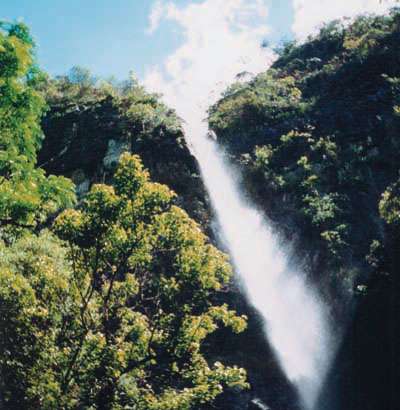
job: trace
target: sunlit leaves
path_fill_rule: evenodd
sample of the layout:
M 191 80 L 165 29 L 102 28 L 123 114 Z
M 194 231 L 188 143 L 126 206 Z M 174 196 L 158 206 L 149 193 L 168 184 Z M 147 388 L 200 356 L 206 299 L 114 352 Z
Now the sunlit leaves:
M 262 140 L 262 135 L 265 134 L 265 129 L 280 125 L 294 115 L 299 115 L 302 109 L 301 92 L 296 85 L 294 77 L 287 76 L 281 79 L 273 69 L 260 74 L 246 84 L 241 83 L 230 87 L 225 93 L 222 99 L 209 109 L 209 122 L 212 129 L 217 132 L 219 140 L 224 143 L 228 143 L 231 150 L 242 149 Z
M 0 25 L 0 179 L 0 230 L 7 226 L 8 235 L 15 234 L 15 229 L 26 227 L 34 227 L 38 222 L 42 222 L 59 208 L 72 205 L 74 201 L 73 184 L 64 178 L 46 177 L 43 170 L 35 169 L 36 153 L 42 139 L 42 133 L 40 127 L 40 120 L 44 107 L 44 100 L 33 85 L 41 75 L 34 65 L 33 56 L 33 42 L 26 27 L 22 24 L 10 25 L 4 23 Z
M 78 210 L 65 210 L 55 221 L 55 232 L 70 245 L 69 258 L 77 281 L 80 285 L 84 312 L 80 332 L 85 335 L 76 367 L 81 376 L 81 385 L 73 387 L 73 379 L 64 394 L 72 394 L 77 388 L 79 397 L 89 395 L 87 399 L 90 403 L 107 400 L 114 406 L 135 404 L 137 409 L 189 409 L 212 400 L 222 392 L 224 385 L 246 386 L 244 370 L 218 365 L 211 370 L 203 357 L 200 348 L 205 338 L 221 326 L 230 326 L 236 333 L 245 329 L 246 317 L 239 317 L 225 306 L 212 306 L 210 301 L 213 294 L 227 285 L 232 272 L 226 256 L 210 245 L 197 225 L 184 211 L 173 205 L 174 193 L 164 186 L 150 182 L 138 156 L 123 154 L 115 175 L 115 189 L 105 185 L 94 185 Z
M 386 191 L 382 194 L 382 198 L 379 204 L 379 209 L 381 217 L 389 224 L 398 225 L 400 222 L 400 184 L 398 180 L 397 182 L 388 187 Z

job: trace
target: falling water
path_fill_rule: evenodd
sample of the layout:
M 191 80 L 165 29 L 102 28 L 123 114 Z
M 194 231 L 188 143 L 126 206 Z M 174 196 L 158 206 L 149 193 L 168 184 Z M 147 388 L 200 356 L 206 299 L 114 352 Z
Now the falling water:
M 313 409 L 327 369 L 330 353 L 330 333 L 324 305 L 320 301 L 315 291 L 305 280 L 304 275 L 289 265 L 285 249 L 279 242 L 268 224 L 256 208 L 246 203 L 239 190 L 229 166 L 225 163 L 216 143 L 206 136 L 207 130 L 204 123 L 188 124 L 186 128 L 187 139 L 200 165 L 202 175 L 218 219 L 219 225 L 237 271 L 249 300 L 262 316 L 265 322 L 265 332 L 282 368 L 291 382 L 296 386 L 305 409 L 309 410 Z
M 200 165 L 202 175 L 218 219 L 220 234 L 224 238 L 248 299 L 264 318 L 266 335 L 283 370 L 289 379 L 297 388 L 305 410 L 313 410 L 332 354 L 331 335 L 324 305 L 299 268 L 291 266 L 286 246 L 280 243 L 270 226 L 257 209 L 245 201 L 235 180 L 232 168 L 225 163 L 216 143 L 207 137 L 207 127 L 202 120 L 208 107 L 215 102 L 228 86 L 238 80 L 236 73 L 246 74 L 264 72 L 276 57 L 272 49 L 258 46 L 269 33 L 265 20 L 268 11 L 263 0 L 203 0 L 180 7 L 171 1 L 163 8 L 160 1 L 150 17 L 150 29 L 158 25 L 160 19 L 174 22 L 182 29 L 183 43 L 168 56 L 162 64 L 150 70 L 146 77 L 146 84 L 154 91 L 163 93 L 166 103 L 177 110 L 178 115 L 186 121 L 185 134 L 188 142 Z

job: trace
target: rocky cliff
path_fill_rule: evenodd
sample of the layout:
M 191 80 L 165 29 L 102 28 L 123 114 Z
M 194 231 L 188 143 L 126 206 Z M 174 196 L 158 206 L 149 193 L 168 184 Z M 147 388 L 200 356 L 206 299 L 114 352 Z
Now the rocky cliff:
M 397 318 L 399 314 L 398 259 L 398 202 L 400 111 L 400 52 L 399 9 L 386 16 L 362 16 L 352 21 L 335 21 L 324 26 L 319 33 L 302 44 L 289 42 L 277 50 L 279 57 L 269 70 L 256 76 L 248 82 L 233 84 L 209 111 L 209 122 L 219 141 L 243 174 L 243 187 L 287 240 L 293 242 L 296 255 L 311 280 L 317 285 L 332 308 L 331 313 L 336 323 L 338 341 L 343 339 L 318 409 L 393 409 L 399 406 L 398 384 L 399 330 Z

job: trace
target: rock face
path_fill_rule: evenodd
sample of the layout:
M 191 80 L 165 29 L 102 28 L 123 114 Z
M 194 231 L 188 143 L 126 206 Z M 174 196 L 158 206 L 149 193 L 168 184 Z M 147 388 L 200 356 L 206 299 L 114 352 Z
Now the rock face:
M 135 122 L 125 117 L 119 105 L 111 98 L 82 103 L 54 103 L 43 120 L 42 126 L 45 136 L 42 148 L 39 155 L 38 162 L 48 173 L 70 177 L 76 185 L 77 193 L 80 198 L 87 192 L 93 183 L 112 182 L 112 175 L 122 152 L 127 151 L 137 154 L 141 157 L 153 180 L 167 185 L 178 194 L 178 203 L 196 220 L 201 223 L 205 230 L 209 231 L 210 212 L 205 192 L 194 157 L 190 153 L 180 129 L 170 131 L 163 124 L 151 130 L 149 135 L 131 132 L 137 127 Z
M 110 139 L 108 142 L 107 150 L 103 159 L 103 169 L 109 172 L 112 172 L 118 162 L 119 158 L 123 152 L 129 151 L 132 149 L 126 141 Z
M 226 299 L 239 313 L 248 315 L 248 327 L 245 332 L 234 336 L 226 334 L 222 331 L 216 333 L 214 337 L 209 341 L 210 349 L 210 358 L 233 364 L 246 368 L 251 387 L 248 391 L 240 392 L 233 390 L 229 391 L 217 398 L 216 402 L 211 407 L 204 407 L 208 410 L 216 409 L 223 410 L 261 410 L 265 409 L 276 410 L 301 410 L 298 404 L 299 400 L 297 394 L 282 372 L 273 352 L 266 339 L 262 320 L 258 314 L 246 301 L 242 294 L 237 291 L 226 294 Z
M 368 283 L 368 292 L 355 296 L 353 316 L 346 331 L 318 404 L 318 409 L 325 410 L 392 410 L 400 408 L 400 391 L 399 387 L 400 375 L 400 323 L 399 319 L 400 305 L 400 277 L 399 273 L 400 259 L 400 234 L 398 230 L 389 228 L 388 233 L 385 274 L 372 277 Z

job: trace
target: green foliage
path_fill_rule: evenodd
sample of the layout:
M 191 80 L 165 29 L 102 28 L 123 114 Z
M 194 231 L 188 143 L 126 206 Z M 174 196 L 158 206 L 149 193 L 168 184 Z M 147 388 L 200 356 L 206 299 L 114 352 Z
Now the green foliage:
M 72 204 L 74 200 L 73 188 L 71 183 L 64 178 L 46 177 L 44 171 L 35 167 L 36 161 L 36 153 L 41 143 L 42 135 L 40 124 L 40 120 L 44 107 L 44 100 L 34 86 L 41 78 L 41 72 L 35 68 L 33 57 L 33 42 L 29 35 L 28 29 L 23 24 L 9 25 L 2 23 L 0 27 L 0 179 L 0 235 L 4 235 L 6 231 L 27 226 L 33 227 L 39 222 L 43 222 L 49 214 L 60 207 Z
M 69 79 L 72 84 L 76 84 L 84 88 L 89 88 L 94 86 L 96 82 L 96 78 L 92 76 L 92 75 L 88 69 L 79 66 L 75 66 L 71 68 L 71 69 L 68 76 Z
M 231 150 L 242 150 L 263 141 L 264 127 L 279 127 L 277 131 L 271 136 L 271 142 L 285 129 L 280 126 L 289 118 L 299 115 L 302 109 L 301 98 L 301 92 L 295 85 L 294 78 L 290 76 L 278 78 L 276 72 L 272 70 L 258 76 L 248 84 L 234 84 L 224 94 L 223 99 L 209 109 L 209 120 L 210 126 L 218 135 L 221 142 L 230 144 Z
M 236 332 L 242 331 L 247 323 L 226 306 L 211 303 L 216 294 L 228 284 L 232 272 L 226 256 L 209 244 L 197 224 L 172 202 L 176 195 L 165 186 L 151 182 L 138 157 L 124 153 L 121 158 L 115 177 L 115 187 L 95 184 L 79 208 L 66 210 L 57 217 L 53 229 L 62 242 L 47 232 L 37 238 L 31 235 L 20 239 L 11 247 L 1 247 L 0 288 L 0 311 L 8 313 L 1 316 L 0 339 L 1 346 L 0 371 L 2 376 L 3 406 L 12 409 L 60 408 L 67 409 L 87 408 L 94 409 L 191 409 L 214 400 L 226 386 L 246 387 L 245 370 L 235 367 L 227 367 L 218 362 L 209 365 L 203 356 L 202 345 L 206 338 L 220 326 L 229 326 Z
M 54 409 L 59 405 L 60 387 L 56 375 L 66 363 L 63 339 L 74 325 L 74 315 L 78 315 L 79 309 L 77 303 L 77 289 L 71 282 L 71 271 L 64 259 L 65 252 L 56 239 L 48 233 L 44 233 L 38 237 L 28 235 L 14 243 L 11 247 L 0 246 L 0 306 L 1 316 L 0 345 L 1 405 L 9 409 L 32 408 Z

